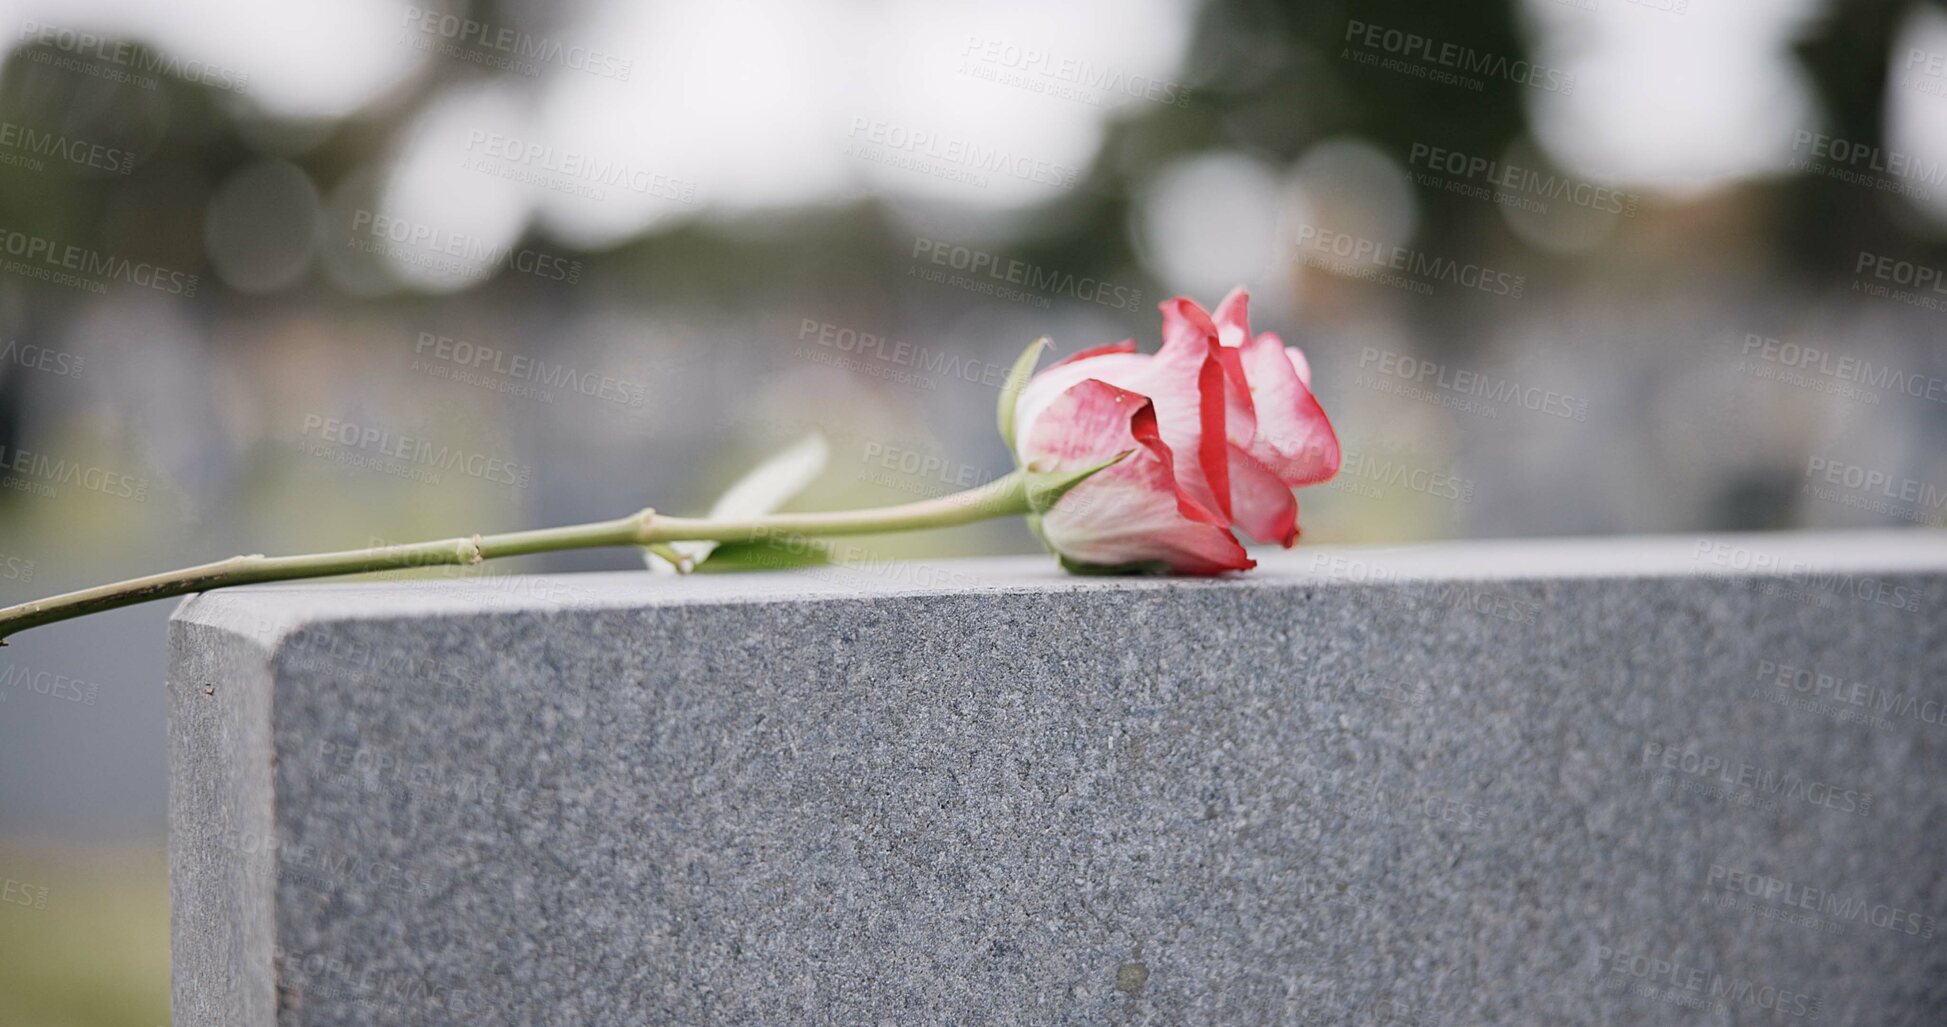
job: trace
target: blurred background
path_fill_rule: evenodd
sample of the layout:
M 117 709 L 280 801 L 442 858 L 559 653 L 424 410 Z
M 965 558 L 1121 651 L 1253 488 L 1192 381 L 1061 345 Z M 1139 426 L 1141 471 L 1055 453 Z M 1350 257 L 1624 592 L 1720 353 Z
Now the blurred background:
M 1251 288 L 1253 323 L 1305 348 L 1347 454 L 1338 480 L 1300 494 L 1308 543 L 1359 543 L 1477 537 L 1940 525 L 1947 505 L 1947 10 L 1934 2 L 1789 0 L 1456 0 L 1444 4 L 1158 0 L 882 4 L 833 0 L 443 4 L 429 0 L 12 0 L 0 9 L 0 604 L 241 552 L 298 552 L 615 517 L 645 506 L 699 512 L 744 466 L 817 429 L 833 458 L 804 508 L 890 503 L 961 489 L 1009 469 L 992 421 L 999 377 L 1030 338 L 1049 333 L 1063 353 L 1132 336 L 1154 348 L 1160 300 Z M 31 632 L 0 655 L 0 1025 L 160 1024 L 167 1021 L 163 602 Z M 873 556 L 1033 552 L 1018 523 L 866 543 Z M 639 568 L 619 550 L 537 558 L 484 572 Z

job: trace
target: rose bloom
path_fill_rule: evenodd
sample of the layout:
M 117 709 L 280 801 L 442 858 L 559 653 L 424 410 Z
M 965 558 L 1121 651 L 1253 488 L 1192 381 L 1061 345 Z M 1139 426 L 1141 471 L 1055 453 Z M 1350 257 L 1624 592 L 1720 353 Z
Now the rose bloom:
M 1203 576 L 1255 567 L 1232 528 L 1257 541 L 1292 546 L 1300 534 L 1294 487 L 1327 481 L 1340 467 L 1340 448 L 1330 422 L 1310 390 L 1310 368 L 1303 354 L 1270 332 L 1251 334 L 1247 315 L 1248 295 L 1240 286 L 1211 313 L 1182 297 L 1161 304 L 1164 338 L 1157 354 L 1138 353 L 1133 339 L 1077 353 L 1035 374 L 1022 389 L 1015 410 L 1015 441 L 1018 464 L 1030 472 L 1076 472 L 1117 460 L 1066 492 L 1038 521 L 1043 539 L 1072 571 L 1152 570 Z

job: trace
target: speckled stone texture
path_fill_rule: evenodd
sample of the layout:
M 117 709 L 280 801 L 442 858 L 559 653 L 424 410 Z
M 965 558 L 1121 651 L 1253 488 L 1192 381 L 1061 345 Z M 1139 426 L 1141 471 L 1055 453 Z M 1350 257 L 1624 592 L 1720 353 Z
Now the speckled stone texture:
M 1072 580 L 1031 559 L 678 579 L 616 575 L 250 588 L 190 599 L 174 620 L 170 731 L 176 1023 L 188 1025 L 523 1024 L 1941 1024 L 1947 1002 L 1947 536 L 1879 533 L 1470 544 L 1394 550 L 1304 549 L 1268 557 L 1259 573 L 1224 582 Z

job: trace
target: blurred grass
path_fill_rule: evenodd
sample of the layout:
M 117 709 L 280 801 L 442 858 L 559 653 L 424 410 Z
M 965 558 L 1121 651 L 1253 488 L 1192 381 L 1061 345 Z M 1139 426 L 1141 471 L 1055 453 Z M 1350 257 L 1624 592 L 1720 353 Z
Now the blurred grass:
M 13 1027 L 151 1027 L 169 1023 L 169 915 L 166 850 L 160 841 L 152 845 L 100 849 L 0 844 L 0 1026 Z M 43 906 L 34 908 L 39 889 L 45 889 Z

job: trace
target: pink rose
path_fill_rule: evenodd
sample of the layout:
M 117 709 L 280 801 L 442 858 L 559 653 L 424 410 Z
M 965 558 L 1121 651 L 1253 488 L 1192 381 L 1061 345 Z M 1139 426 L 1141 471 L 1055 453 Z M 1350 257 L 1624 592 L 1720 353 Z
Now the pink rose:
M 0 608 L 0 645 L 19 630 L 157 598 L 244 583 L 301 579 L 425 564 L 475 564 L 490 558 L 599 546 L 638 546 L 649 558 L 686 573 L 724 544 L 753 548 L 833 536 L 952 527 L 990 518 L 1026 515 L 1066 568 L 1076 572 L 1153 571 L 1208 575 L 1254 567 L 1232 527 L 1259 541 L 1292 546 L 1299 534 L 1294 487 L 1328 480 L 1340 467 L 1340 451 L 1333 429 L 1309 388 L 1310 369 L 1303 355 L 1270 333 L 1252 335 L 1247 318 L 1248 297 L 1240 287 L 1224 299 L 1214 317 L 1186 298 L 1163 303 L 1163 342 L 1155 355 L 1138 354 L 1133 340 L 1083 352 L 1033 373 L 1047 339 L 1038 340 L 1014 363 L 997 400 L 998 425 L 1019 466 L 1015 472 L 963 492 L 868 510 L 778 514 L 778 505 L 815 477 L 826 456 L 815 438 L 767 461 L 737 482 L 705 518 L 670 517 L 646 508 L 629 517 L 567 526 L 292 557 L 244 556 Z M 814 557 L 826 550 L 804 544 Z
M 1292 546 L 1300 534 L 1294 487 L 1327 481 L 1340 467 L 1340 449 L 1332 427 L 1309 388 L 1310 370 L 1304 355 L 1269 332 L 1252 335 L 1247 318 L 1248 294 L 1240 287 L 1226 296 L 1213 317 L 1192 301 L 1180 297 L 1163 303 L 1163 344 L 1155 355 L 1139 353 L 1133 340 L 1077 353 L 1035 374 L 1021 390 L 1013 410 L 1012 439 L 1020 466 L 1029 472 L 1074 473 L 1115 461 L 1066 491 L 1038 519 L 1042 537 L 1071 570 L 1154 570 L 1207 575 L 1256 566 L 1232 532 L 1233 525 L 1254 540 Z

